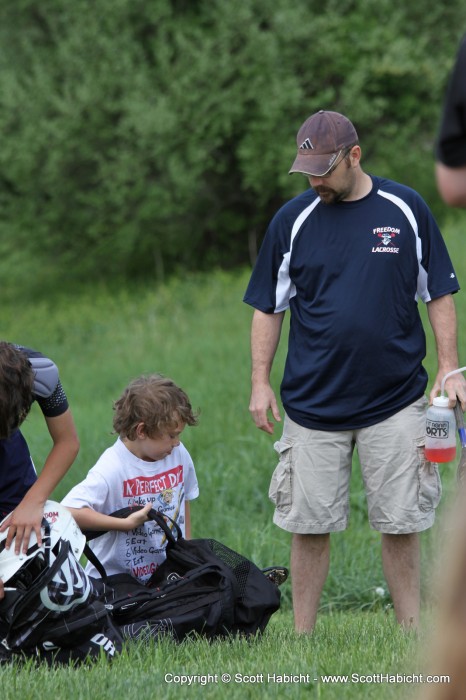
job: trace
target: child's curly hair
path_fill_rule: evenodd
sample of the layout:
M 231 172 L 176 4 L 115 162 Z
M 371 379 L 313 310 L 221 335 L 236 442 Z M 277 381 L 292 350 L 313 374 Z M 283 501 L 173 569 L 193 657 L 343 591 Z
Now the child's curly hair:
M 29 413 L 34 397 L 33 393 L 34 387 L 34 371 L 25 353 L 11 343 L 4 341 L 0 341 L 0 439 L 7 439 L 19 427 Z
M 136 432 L 138 424 L 143 423 L 146 435 L 154 439 L 173 429 L 180 423 L 191 426 L 197 425 L 198 419 L 198 414 L 194 413 L 186 393 L 171 380 L 160 374 L 153 374 L 136 378 L 128 385 L 119 399 L 115 402 L 113 407 L 115 412 L 113 423 L 114 431 L 122 437 L 131 440 L 136 439 Z

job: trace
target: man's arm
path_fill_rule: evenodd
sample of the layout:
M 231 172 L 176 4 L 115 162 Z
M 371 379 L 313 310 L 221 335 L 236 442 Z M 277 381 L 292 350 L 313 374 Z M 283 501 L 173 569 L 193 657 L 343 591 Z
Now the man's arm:
M 273 314 L 267 314 L 255 309 L 252 322 L 251 340 L 252 374 L 251 378 L 252 388 L 249 410 L 257 427 L 272 435 L 274 428 L 274 423 L 268 419 L 268 411 L 270 410 L 275 421 L 281 420 L 276 398 L 270 383 L 270 375 L 281 332 L 282 325 L 285 312 Z
M 465 118 L 466 94 L 464 76 L 466 68 L 466 34 L 461 41 L 449 78 L 443 106 L 439 132 L 437 138 L 435 158 L 436 158 L 435 172 L 438 190 L 442 198 L 451 207 L 466 207 L 466 122 Z
M 437 375 L 429 397 L 431 402 L 440 392 L 442 379 L 447 373 L 459 367 L 457 347 L 457 325 L 455 305 L 452 295 L 448 294 L 433 300 L 427 303 L 427 308 L 429 319 L 435 338 L 437 350 L 438 366 Z M 464 412 L 466 409 L 466 380 L 461 372 L 448 379 L 445 385 L 445 390 L 450 400 L 449 406 L 453 407 L 459 398 Z
M 450 167 L 439 162 L 436 162 L 435 171 L 438 190 L 445 203 L 452 207 L 466 207 L 466 166 L 454 167 Z

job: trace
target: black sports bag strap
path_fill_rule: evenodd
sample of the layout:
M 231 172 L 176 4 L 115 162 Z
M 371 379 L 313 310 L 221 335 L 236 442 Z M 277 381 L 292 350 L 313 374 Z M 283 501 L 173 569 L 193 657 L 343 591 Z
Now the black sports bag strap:
M 182 532 L 178 524 L 170 517 L 159 512 L 152 508 L 148 514 L 148 518 L 156 522 L 166 535 L 168 543 L 172 545 L 182 538 Z M 88 544 L 88 542 L 99 537 L 109 531 L 84 531 L 86 538 L 86 543 L 84 549 L 84 554 L 97 570 L 104 581 L 107 580 L 108 576 L 103 565 Z M 126 507 L 113 512 L 109 515 L 112 517 L 125 518 L 135 511 L 141 510 L 144 506 L 135 506 L 133 507 Z M 171 524 L 176 533 L 176 538 L 167 523 L 167 519 Z
M 173 544 L 178 540 L 182 538 L 182 533 L 178 523 L 167 515 L 153 509 L 151 509 L 148 514 L 148 518 L 156 522 L 164 532 L 167 537 L 167 540 Z M 126 507 L 113 512 L 109 514 L 111 517 L 126 518 L 134 512 L 141 510 L 144 506 L 135 506 L 133 507 Z M 87 542 L 91 541 L 108 532 L 104 530 L 95 531 L 93 530 L 87 530 L 83 531 Z M 167 525 L 167 519 L 172 524 L 173 530 Z M 173 533 L 174 529 L 176 533 L 176 539 Z
M 104 582 L 108 577 L 107 573 L 103 565 L 89 545 L 87 541 L 86 541 L 83 552 L 89 561 L 92 563 L 99 573 Z M 104 534 L 103 532 L 98 534 Z
M 175 544 L 177 540 L 182 538 L 182 532 L 177 522 L 167 515 L 152 508 L 148 514 L 148 518 L 156 522 L 166 535 L 168 542 Z M 144 506 L 135 506 L 133 507 L 126 507 L 118 510 L 110 514 L 113 517 L 126 518 L 133 512 L 141 510 Z M 172 527 L 167 524 L 167 520 L 171 523 Z M 173 533 L 173 529 L 176 533 L 176 538 Z

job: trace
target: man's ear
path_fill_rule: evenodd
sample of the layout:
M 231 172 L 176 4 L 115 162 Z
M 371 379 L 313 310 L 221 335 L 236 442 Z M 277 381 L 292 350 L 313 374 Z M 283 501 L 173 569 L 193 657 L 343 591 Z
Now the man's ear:
M 358 165 L 361 159 L 362 152 L 360 147 L 358 144 L 354 146 L 353 147 L 348 155 L 352 166 L 354 167 Z

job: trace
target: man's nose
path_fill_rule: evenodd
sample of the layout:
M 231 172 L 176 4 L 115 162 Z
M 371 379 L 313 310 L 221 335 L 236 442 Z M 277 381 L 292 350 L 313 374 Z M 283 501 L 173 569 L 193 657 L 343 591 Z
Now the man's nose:
M 324 184 L 324 178 L 316 176 L 311 176 L 311 175 L 307 177 L 312 188 Z

